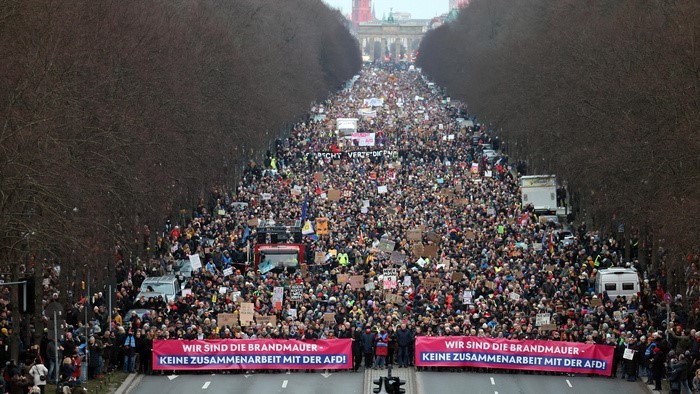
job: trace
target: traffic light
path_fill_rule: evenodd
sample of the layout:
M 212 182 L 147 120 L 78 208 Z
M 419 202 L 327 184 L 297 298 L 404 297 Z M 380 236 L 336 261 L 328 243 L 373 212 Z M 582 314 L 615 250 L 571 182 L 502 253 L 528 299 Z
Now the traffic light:
M 389 394 L 403 394 L 407 391 L 405 389 L 400 386 L 402 386 L 406 384 L 406 380 L 402 380 L 397 377 L 391 377 L 393 378 L 389 378 L 388 389 Z
M 374 388 L 373 391 L 376 394 L 390 394 L 388 391 L 388 378 L 380 377 L 379 379 L 375 379 L 373 382 L 377 387 Z
M 19 294 L 18 301 L 19 313 L 24 314 L 30 314 L 34 313 L 35 309 L 34 305 L 35 303 L 35 281 L 33 277 L 28 277 L 21 280 L 25 282 L 19 285 Z

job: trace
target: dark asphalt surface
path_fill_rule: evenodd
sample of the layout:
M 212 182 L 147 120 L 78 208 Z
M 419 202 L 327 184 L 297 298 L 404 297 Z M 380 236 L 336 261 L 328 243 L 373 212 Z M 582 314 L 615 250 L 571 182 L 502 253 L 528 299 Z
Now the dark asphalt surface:
M 129 394 L 167 394 L 192 393 L 215 394 L 224 393 L 249 394 L 272 394 L 276 393 L 293 394 L 363 394 L 364 380 L 364 373 L 338 372 L 330 372 L 330 376 L 324 377 L 321 372 L 307 373 L 291 372 L 293 373 L 260 374 L 211 374 L 195 375 L 191 374 L 170 376 L 145 376 L 138 386 L 133 389 Z

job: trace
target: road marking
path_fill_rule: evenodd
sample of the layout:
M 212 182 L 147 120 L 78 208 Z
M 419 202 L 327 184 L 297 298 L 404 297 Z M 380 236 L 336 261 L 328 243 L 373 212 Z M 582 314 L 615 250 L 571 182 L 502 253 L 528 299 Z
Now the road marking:
M 566 381 L 566 382 L 571 389 L 573 387 L 571 383 L 567 378 Z
M 498 391 L 495 391 L 494 394 L 498 394 Z
M 206 381 L 202 387 L 202 390 L 206 390 L 209 386 L 211 383 L 210 381 Z
M 494 385 L 495 385 L 495 381 L 493 377 L 490 377 L 491 384 Z
M 170 375 L 169 374 L 168 379 L 172 381 L 174 379 L 178 377 L 178 375 Z
M 245 378 L 249 378 L 251 376 L 246 374 L 244 376 Z
M 291 373 L 291 371 L 289 370 L 285 373 L 288 375 L 292 374 Z
M 288 384 L 288 380 L 284 380 L 282 384 L 282 388 L 286 388 Z
M 320 375 L 323 376 L 325 378 L 327 378 L 333 374 L 327 372 L 326 370 L 325 372 Z

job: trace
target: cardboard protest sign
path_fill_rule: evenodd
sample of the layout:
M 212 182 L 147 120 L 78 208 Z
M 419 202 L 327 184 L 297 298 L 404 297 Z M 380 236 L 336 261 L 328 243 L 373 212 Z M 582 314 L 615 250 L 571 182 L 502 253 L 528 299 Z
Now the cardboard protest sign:
M 307 276 L 308 272 L 308 265 L 304 263 L 305 264 L 300 264 L 302 276 L 305 277 Z
M 371 291 L 375 289 L 375 287 L 374 282 L 369 282 L 365 284 L 364 287 L 366 291 Z
M 425 287 L 430 289 L 433 288 L 440 286 L 441 282 L 439 278 L 432 277 L 424 280 L 423 285 L 424 283 Z
M 314 181 L 319 182 L 323 182 L 324 178 L 324 177 L 323 173 L 319 172 L 315 172 L 313 177 Z
M 492 290 L 496 289 L 497 287 L 497 286 L 494 282 L 490 281 L 487 281 L 485 284 L 486 287 Z
M 411 249 L 414 256 L 418 257 L 422 257 L 424 252 L 424 248 L 423 244 L 419 244 L 421 243 L 413 245 Z
M 590 306 L 593 307 L 597 307 L 602 305 L 602 303 L 601 299 L 597 298 L 594 298 L 590 300 Z
M 324 313 L 323 316 L 323 321 L 326 322 L 335 322 L 335 313 Z
M 386 253 L 390 253 L 394 251 L 395 245 L 395 241 L 390 239 L 382 239 L 378 245 L 378 249 Z
M 329 222 L 328 218 L 320 217 L 321 218 L 316 218 L 316 234 L 319 235 L 328 235 L 329 233 Z
M 233 269 L 234 268 L 230 267 L 223 270 L 223 275 L 225 276 L 229 276 L 233 274 Z
M 252 218 L 254 219 L 249 219 L 247 222 L 248 226 L 253 227 L 257 227 L 259 224 L 259 219 L 257 218 Z
M 452 282 L 461 282 L 464 276 L 464 274 L 460 272 L 453 272 L 452 277 Z
M 314 257 L 314 262 L 317 264 L 322 264 L 326 261 L 325 260 L 326 253 L 322 251 L 316 251 Z
M 247 302 L 242 302 L 239 311 L 239 318 L 241 326 L 246 326 L 251 324 L 254 320 L 254 304 Z
M 454 201 L 455 205 L 460 206 L 465 206 L 469 205 L 469 200 L 464 198 L 460 198 L 462 199 L 455 199 Z
M 290 286 L 290 300 L 298 302 L 303 300 L 304 286 L 300 284 L 298 284 Z
M 402 252 L 397 251 L 393 251 L 391 254 L 390 258 L 390 262 L 394 264 L 398 265 L 402 264 L 406 257 Z
M 629 348 L 625 348 L 623 355 L 623 359 L 629 360 L 633 360 L 634 358 L 635 350 Z
M 419 228 L 416 228 L 408 230 L 407 235 L 407 239 L 410 241 L 421 241 L 422 239 L 422 232 Z
M 364 286 L 364 277 L 361 275 L 351 275 L 349 279 L 352 289 L 356 290 L 358 289 L 362 289 Z
M 422 258 L 419 258 L 416 262 L 416 264 L 420 266 L 422 268 L 424 267 L 427 262 Z
M 378 194 L 384 194 L 388 193 L 388 189 L 386 185 L 381 185 L 383 186 L 378 186 L 377 190 Z
M 412 284 L 412 277 L 410 275 L 406 275 L 404 276 L 403 285 L 406 286 L 411 286 Z
M 401 295 L 395 294 L 386 294 L 385 296 L 385 300 L 390 303 L 396 304 L 400 305 L 403 304 L 403 298 Z
M 557 328 L 556 324 L 544 324 L 541 326 L 539 326 L 539 330 L 542 331 L 553 331 L 557 329 Z
M 349 190 L 344 190 L 343 193 L 343 197 L 346 198 L 352 198 L 352 190 L 351 190 L 347 189 Z
M 236 324 L 236 315 L 233 313 L 219 313 L 217 317 L 217 326 L 220 327 L 224 327 L 226 326 L 230 327 L 234 327 Z
M 465 233 L 465 238 L 471 240 L 475 239 L 475 235 L 474 231 L 470 230 L 467 230 Z
M 273 326 L 273 327 L 276 326 L 276 316 L 272 315 L 267 315 L 269 316 L 257 316 L 256 319 L 256 323 L 265 326 L 269 324 Z
M 330 189 L 327 194 L 328 196 L 328 200 L 333 201 L 339 201 L 341 197 L 341 192 L 340 190 Z
M 437 258 L 438 246 L 436 245 L 424 245 L 423 252 L 420 257 L 427 257 L 433 259 Z
M 509 298 L 514 301 L 518 301 L 520 298 L 520 294 L 514 292 L 510 292 L 512 293 L 509 293 Z
M 426 239 L 434 243 L 436 243 L 440 242 L 441 238 L 437 233 L 433 231 L 430 231 L 425 234 Z
M 349 279 L 349 275 L 347 274 L 338 274 L 337 277 L 337 282 L 338 284 L 342 284 L 347 283 Z
M 546 324 L 550 324 L 551 313 L 538 313 L 536 316 L 536 326 L 541 326 Z

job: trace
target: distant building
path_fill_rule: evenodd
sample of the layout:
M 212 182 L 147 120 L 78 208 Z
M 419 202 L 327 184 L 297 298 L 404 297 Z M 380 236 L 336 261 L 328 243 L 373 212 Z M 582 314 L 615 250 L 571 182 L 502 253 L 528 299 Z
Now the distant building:
M 354 27 L 357 29 L 360 23 L 367 22 L 373 20 L 371 0 L 353 0 L 352 13 L 351 19 Z
M 391 15 L 395 21 L 400 21 L 411 20 L 411 13 L 405 12 L 400 12 L 392 11 Z
M 470 0 L 449 0 L 449 7 L 450 11 L 464 7 L 466 7 L 470 2 Z

